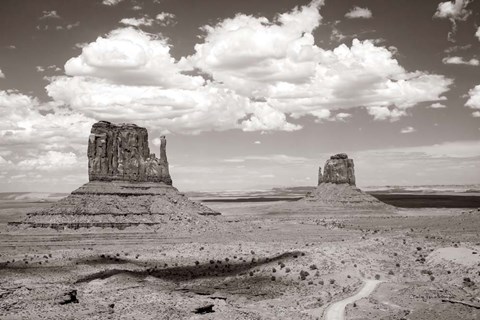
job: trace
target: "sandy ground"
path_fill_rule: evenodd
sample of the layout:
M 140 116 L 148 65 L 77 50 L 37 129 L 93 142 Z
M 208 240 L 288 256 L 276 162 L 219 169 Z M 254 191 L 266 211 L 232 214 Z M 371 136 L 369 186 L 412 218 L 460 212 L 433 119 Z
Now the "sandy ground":
M 223 216 L 213 218 L 215 227 L 182 232 L 168 227 L 118 230 L 83 229 L 66 232 L 47 230 L 7 230 L 5 222 L 21 218 L 28 208 L 0 209 L 0 319 L 308 319 L 325 318 L 327 308 L 344 299 L 345 319 L 433 319 L 437 320 L 464 319 L 480 319 L 480 257 L 480 211 L 452 209 L 404 209 L 394 213 L 370 212 L 319 212 L 313 215 L 297 214 L 269 214 L 269 204 L 247 203 L 208 203 L 213 209 L 223 212 Z M 375 290 L 364 297 L 358 295 L 365 283 L 377 283 Z

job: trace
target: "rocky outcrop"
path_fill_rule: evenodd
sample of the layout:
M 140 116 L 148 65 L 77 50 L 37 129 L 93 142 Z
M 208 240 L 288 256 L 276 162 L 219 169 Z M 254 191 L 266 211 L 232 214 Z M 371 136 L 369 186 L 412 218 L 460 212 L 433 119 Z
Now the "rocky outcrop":
M 319 173 L 318 186 L 322 183 L 344 184 L 348 184 L 354 186 L 356 183 L 355 179 L 354 164 L 353 159 L 349 159 L 347 154 L 343 153 L 339 153 L 330 157 L 330 159 L 326 161 L 324 168 L 323 176 L 322 177 L 321 166 L 319 169 Z
M 94 227 L 123 229 L 131 227 L 145 226 L 157 228 L 192 228 L 200 226 L 211 227 L 216 223 L 205 216 L 221 214 L 199 203 L 192 201 L 172 186 L 166 153 L 166 139 L 162 136 L 160 140 L 160 159 L 150 152 L 148 145 L 148 134 L 146 129 L 132 124 L 113 124 L 104 120 L 93 125 L 88 143 L 88 164 L 90 181 L 50 207 L 40 211 L 29 213 L 23 222 L 10 224 L 11 226 L 33 228 L 73 229 Z
M 321 168 L 319 168 L 318 185 L 316 189 L 308 193 L 304 198 L 294 201 L 271 206 L 271 212 L 278 213 L 292 214 L 294 212 L 298 214 L 341 214 L 368 213 L 375 212 L 384 214 L 394 212 L 394 207 L 386 204 L 356 187 L 353 159 L 349 159 L 346 153 L 341 153 L 332 156 L 325 163 L 323 174 Z
M 155 154 L 151 153 L 148 144 L 148 133 L 146 128 L 139 127 L 134 124 L 121 124 L 117 125 L 106 121 L 96 122 L 92 127 L 88 143 L 88 161 L 89 181 L 112 181 L 116 180 L 125 181 L 148 182 L 162 182 L 171 186 L 172 182 L 169 172 L 168 163 L 166 156 L 166 139 L 162 135 L 160 150 L 160 159 L 156 158 Z

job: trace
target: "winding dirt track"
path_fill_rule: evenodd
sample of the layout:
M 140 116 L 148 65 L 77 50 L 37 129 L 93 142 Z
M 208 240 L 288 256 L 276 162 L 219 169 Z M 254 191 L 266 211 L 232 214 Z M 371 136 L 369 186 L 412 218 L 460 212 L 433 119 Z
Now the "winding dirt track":
M 367 297 L 372 294 L 381 281 L 379 280 L 365 280 L 365 283 L 361 290 L 354 295 L 345 299 L 336 302 L 327 308 L 325 315 L 325 320 L 345 320 L 345 309 L 347 305 L 356 301 L 363 298 Z

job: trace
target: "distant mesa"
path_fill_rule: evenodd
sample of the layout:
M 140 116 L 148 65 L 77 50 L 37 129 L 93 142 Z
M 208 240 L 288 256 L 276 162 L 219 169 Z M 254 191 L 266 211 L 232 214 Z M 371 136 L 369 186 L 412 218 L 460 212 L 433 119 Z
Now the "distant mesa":
M 357 188 L 355 174 L 353 159 L 348 158 L 348 154 L 342 153 L 332 155 L 325 163 L 322 175 L 322 167 L 319 168 L 318 183 L 316 189 L 309 193 L 303 198 L 297 201 L 280 204 L 272 206 L 271 212 L 282 213 L 313 214 L 329 213 L 333 214 L 340 213 L 344 213 L 348 214 L 358 212 L 389 212 L 395 208 L 382 202 Z
M 374 197 L 362 191 L 356 187 L 356 180 L 355 176 L 354 163 L 353 159 L 348 158 L 348 154 L 340 153 L 331 156 L 324 165 L 323 176 L 321 166 L 319 169 L 318 185 L 315 190 L 299 201 L 304 203 L 308 203 L 314 207 L 329 207 L 337 209 L 345 208 L 368 209 L 384 209 L 392 207 L 380 201 Z
M 148 144 L 148 133 L 146 129 L 133 124 L 114 124 L 104 120 L 93 124 L 88 143 L 88 162 L 89 182 L 74 191 L 70 195 L 44 210 L 28 214 L 25 221 L 10 223 L 12 225 L 40 228 L 48 227 L 60 230 L 66 228 L 112 227 L 120 229 L 141 225 L 158 227 L 181 228 L 195 225 L 196 228 L 209 225 L 210 221 L 203 216 L 221 214 L 199 203 L 190 200 L 176 189 L 172 185 L 166 153 L 166 139 L 162 135 L 160 146 L 160 159 L 151 153 Z

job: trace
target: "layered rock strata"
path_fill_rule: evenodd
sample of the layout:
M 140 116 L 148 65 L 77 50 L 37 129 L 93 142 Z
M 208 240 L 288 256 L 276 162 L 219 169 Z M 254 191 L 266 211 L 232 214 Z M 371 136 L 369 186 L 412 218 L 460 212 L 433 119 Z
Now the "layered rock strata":
M 162 182 L 171 185 L 172 181 L 169 173 L 168 162 L 166 155 L 166 140 L 164 136 L 161 137 L 160 154 L 160 159 L 156 158 L 155 154 L 151 153 L 148 144 L 148 133 L 146 129 L 132 124 L 123 124 L 117 125 L 105 121 L 101 121 L 92 125 L 92 128 L 88 143 L 88 169 L 90 181 L 111 181 L 116 180 L 142 182 Z
M 46 227 L 57 229 L 91 227 L 112 227 L 120 229 L 142 225 L 161 227 L 170 227 L 174 221 L 189 224 L 208 223 L 203 216 L 221 214 L 201 204 L 190 200 L 172 185 L 166 154 L 166 139 L 162 136 L 160 147 L 160 159 L 150 152 L 148 145 L 148 134 L 146 129 L 132 124 L 122 124 L 118 125 L 102 121 L 93 125 L 88 144 L 89 174 L 89 182 L 74 191 L 70 195 L 44 210 L 28 214 L 25 220 L 11 225 L 39 228 Z
M 321 171 L 321 166 L 319 169 L 319 185 L 322 183 L 328 183 L 341 184 L 345 183 L 350 185 L 355 186 L 355 179 L 354 164 L 353 159 L 349 159 L 347 154 L 342 153 L 331 156 L 326 162 L 324 168 L 323 177 Z
M 281 213 L 315 214 L 320 213 L 340 213 L 351 214 L 357 212 L 368 212 L 372 211 L 385 213 L 393 211 L 393 207 L 382 202 L 357 188 L 355 184 L 356 183 L 353 159 L 349 159 L 346 154 L 341 153 L 332 156 L 325 162 L 323 173 L 321 167 L 319 168 L 318 185 L 316 189 L 308 194 L 303 198 L 297 201 L 277 205 L 272 207 L 272 212 Z

